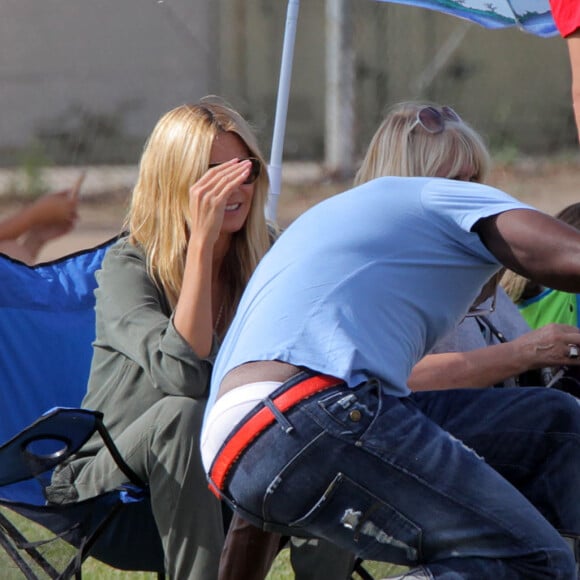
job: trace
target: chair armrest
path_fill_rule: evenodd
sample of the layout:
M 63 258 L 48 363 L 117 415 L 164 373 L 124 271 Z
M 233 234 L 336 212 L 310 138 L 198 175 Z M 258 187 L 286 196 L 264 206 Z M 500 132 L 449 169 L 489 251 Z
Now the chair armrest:
M 24 429 L 0 447 L 0 486 L 6 485 L 29 479 L 52 469 L 78 450 L 92 435 L 98 429 L 98 424 L 102 419 L 102 413 L 85 409 L 71 408 L 55 408 L 50 410 L 33 423 Z

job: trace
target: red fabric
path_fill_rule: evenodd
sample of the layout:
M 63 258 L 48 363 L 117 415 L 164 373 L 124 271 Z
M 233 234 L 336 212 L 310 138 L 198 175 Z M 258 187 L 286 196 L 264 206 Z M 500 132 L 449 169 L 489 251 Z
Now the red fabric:
M 560 34 L 565 38 L 580 28 L 580 0 L 550 0 L 551 9 L 553 17 Z

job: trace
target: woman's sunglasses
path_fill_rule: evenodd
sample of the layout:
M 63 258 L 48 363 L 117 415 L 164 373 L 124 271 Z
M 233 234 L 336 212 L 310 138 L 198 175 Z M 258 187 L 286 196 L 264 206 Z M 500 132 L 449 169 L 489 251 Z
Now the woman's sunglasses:
M 461 122 L 461 119 L 457 113 L 451 108 L 447 106 L 443 106 L 440 110 L 432 106 L 427 106 L 417 110 L 416 119 L 408 131 L 412 131 L 417 125 L 419 125 L 428 132 L 434 134 L 441 133 L 445 128 L 445 121 L 457 122 Z
M 244 185 L 248 185 L 254 183 L 260 175 L 261 171 L 261 162 L 259 159 L 252 157 L 240 159 L 239 161 L 244 161 L 249 160 L 251 163 L 251 167 L 249 175 L 243 183 Z M 209 165 L 210 169 L 217 166 L 221 165 L 223 163 L 214 163 Z

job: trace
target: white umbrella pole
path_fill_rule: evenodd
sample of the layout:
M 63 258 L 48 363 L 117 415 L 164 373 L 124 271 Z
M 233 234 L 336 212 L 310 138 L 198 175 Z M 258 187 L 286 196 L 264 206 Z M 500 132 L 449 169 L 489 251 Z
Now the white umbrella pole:
M 283 147 L 288 106 L 295 40 L 300 0 L 289 0 L 288 4 L 278 90 L 270 162 L 268 169 L 270 181 L 270 192 L 266 212 L 267 219 L 276 222 L 278 199 L 281 187 Z

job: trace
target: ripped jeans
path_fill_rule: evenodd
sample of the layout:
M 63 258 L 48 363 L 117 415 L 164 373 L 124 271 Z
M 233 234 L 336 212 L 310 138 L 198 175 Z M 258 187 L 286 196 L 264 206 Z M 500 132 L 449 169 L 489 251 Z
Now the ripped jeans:
M 570 395 L 544 388 L 478 389 L 416 393 L 404 399 L 386 395 L 375 380 L 353 389 L 340 385 L 307 398 L 288 411 L 256 438 L 233 465 L 225 485 L 224 497 L 244 518 L 265 529 L 296 536 L 325 538 L 363 558 L 422 568 L 427 577 L 449 580 L 576 579 L 574 555 L 559 533 L 580 537 L 580 407 Z

